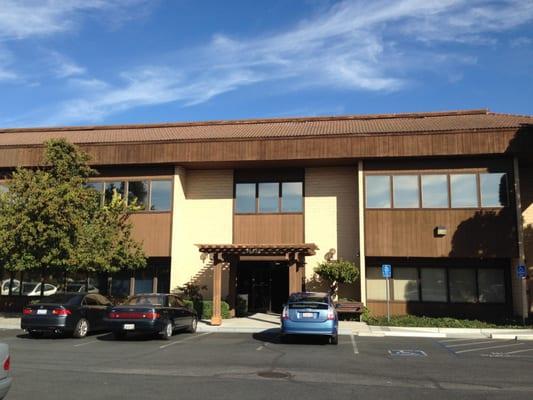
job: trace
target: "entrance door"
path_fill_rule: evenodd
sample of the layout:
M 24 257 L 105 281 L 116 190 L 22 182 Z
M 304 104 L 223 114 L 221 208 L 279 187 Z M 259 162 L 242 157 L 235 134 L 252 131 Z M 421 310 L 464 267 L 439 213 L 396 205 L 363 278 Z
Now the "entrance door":
M 288 265 L 284 262 L 272 262 L 246 261 L 244 262 L 239 262 L 237 269 L 237 294 L 247 296 L 248 300 L 248 312 L 281 312 L 283 303 L 287 300 L 288 288 Z

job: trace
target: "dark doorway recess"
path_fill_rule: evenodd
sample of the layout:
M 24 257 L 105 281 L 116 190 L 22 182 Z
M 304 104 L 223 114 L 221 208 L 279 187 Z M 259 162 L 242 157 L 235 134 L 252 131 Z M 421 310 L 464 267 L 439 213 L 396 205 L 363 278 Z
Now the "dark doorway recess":
M 273 261 L 240 261 L 237 267 L 237 295 L 241 295 L 247 296 L 248 308 L 248 312 L 269 312 L 280 313 L 284 304 L 288 298 L 289 286 L 289 270 L 287 262 Z

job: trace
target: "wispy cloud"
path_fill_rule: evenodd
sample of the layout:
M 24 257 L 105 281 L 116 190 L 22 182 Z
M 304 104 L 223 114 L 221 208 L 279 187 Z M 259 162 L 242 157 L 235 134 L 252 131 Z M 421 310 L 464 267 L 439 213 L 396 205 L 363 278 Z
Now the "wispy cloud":
M 12 81 L 18 79 L 18 74 L 11 69 L 10 65 L 13 61 L 13 57 L 10 51 L 0 45 L 0 82 L 5 81 Z
M 107 16 L 115 21 L 122 21 L 131 16 L 131 12 L 127 13 L 123 12 L 127 8 L 137 9 L 136 14 L 140 13 L 143 8 L 148 2 L 147 0 L 70 0 L 66 1 L 48 0 L 2 0 L 0 11 L 0 40 L 23 39 L 34 36 L 50 35 L 75 29 L 78 27 L 78 21 L 82 14 L 105 10 Z
M 79 65 L 68 57 L 56 51 L 48 51 L 48 60 L 53 73 L 57 78 L 68 78 L 77 76 L 85 74 L 86 68 Z
M 441 44 L 467 47 L 495 44 L 497 33 L 511 30 L 533 21 L 533 0 L 502 0 L 497 2 L 485 0 L 357 0 L 339 2 L 285 30 L 259 34 L 254 37 L 240 37 L 235 35 L 217 34 L 206 44 L 159 56 L 160 62 L 128 68 L 112 78 L 103 79 L 90 74 L 77 64 L 64 64 L 63 76 L 68 78 L 68 84 L 76 88 L 76 96 L 59 104 L 41 124 L 60 124 L 102 120 L 112 114 L 139 107 L 173 102 L 182 107 L 198 105 L 224 93 L 260 83 L 276 84 L 287 90 L 303 90 L 319 86 L 344 91 L 387 92 L 402 90 L 417 81 L 417 72 L 444 74 L 450 83 L 462 79 L 461 67 L 476 64 L 476 57 L 453 52 L 448 45 L 445 52 Z M 25 37 L 34 34 L 44 34 L 70 29 L 77 13 L 107 7 L 109 3 L 116 7 L 123 6 L 123 2 L 97 1 L 54 2 L 53 12 L 39 7 L 38 20 L 29 31 L 4 22 L 0 10 L 0 36 Z M 8 8 L 17 10 L 18 2 L 8 1 Z

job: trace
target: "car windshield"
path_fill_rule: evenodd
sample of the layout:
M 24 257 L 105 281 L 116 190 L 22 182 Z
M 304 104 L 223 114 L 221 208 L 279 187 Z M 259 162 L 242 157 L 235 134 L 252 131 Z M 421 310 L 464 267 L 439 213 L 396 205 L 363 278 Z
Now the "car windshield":
M 288 302 L 290 303 L 301 302 L 307 302 L 324 303 L 328 303 L 328 297 L 326 294 L 316 293 L 297 293 L 299 294 L 295 294 L 291 295 Z
M 166 296 L 158 295 L 144 295 L 142 296 L 135 296 L 127 300 L 124 304 L 127 305 L 145 305 L 162 306 L 166 304 L 165 297 Z
M 80 303 L 83 296 L 78 295 L 66 294 L 56 294 L 43 298 L 37 301 L 36 304 L 42 303 L 51 304 L 56 304 L 75 305 Z

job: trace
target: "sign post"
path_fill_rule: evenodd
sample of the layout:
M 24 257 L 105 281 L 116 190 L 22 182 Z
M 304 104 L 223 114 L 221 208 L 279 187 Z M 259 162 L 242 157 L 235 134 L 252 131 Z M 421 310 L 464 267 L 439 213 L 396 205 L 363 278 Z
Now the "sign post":
M 522 282 L 521 283 L 523 293 L 523 297 L 527 298 L 525 292 L 526 294 L 526 287 L 527 269 L 525 265 L 518 265 L 516 270 L 518 279 Z M 523 324 L 525 325 L 526 321 L 526 313 L 522 313 Z M 524 307 L 528 308 L 527 307 L 527 301 L 526 299 Z
M 387 321 L 390 322 L 390 306 L 389 281 L 392 275 L 392 266 L 388 264 L 383 264 L 382 267 L 382 274 L 383 276 L 386 280 L 386 291 L 387 311 Z

